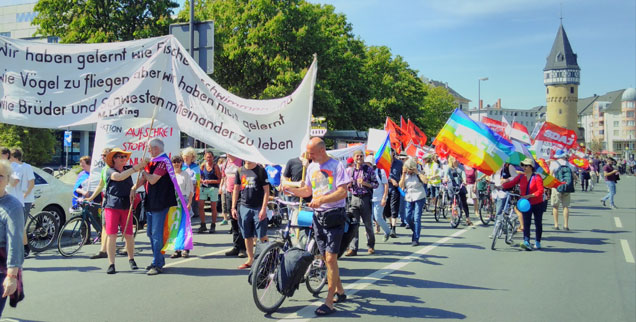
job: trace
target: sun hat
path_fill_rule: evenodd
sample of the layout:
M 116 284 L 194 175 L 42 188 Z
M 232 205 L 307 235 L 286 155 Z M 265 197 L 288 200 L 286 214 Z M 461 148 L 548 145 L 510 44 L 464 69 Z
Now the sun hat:
M 534 161 L 530 158 L 526 158 L 520 162 L 520 164 L 525 166 L 526 165 L 534 166 Z
M 106 157 L 106 162 L 108 166 L 112 168 L 114 165 L 113 159 L 116 154 L 121 154 L 125 155 L 127 160 L 131 157 L 132 152 L 122 150 L 119 148 L 115 148 L 111 150 Z
M 554 157 L 558 159 L 563 158 L 567 157 L 566 156 L 566 151 L 563 149 L 559 149 L 555 151 Z

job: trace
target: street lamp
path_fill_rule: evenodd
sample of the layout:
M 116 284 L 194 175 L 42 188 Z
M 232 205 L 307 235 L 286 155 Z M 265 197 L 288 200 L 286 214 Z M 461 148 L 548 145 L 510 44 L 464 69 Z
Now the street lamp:
M 487 81 L 488 79 L 488 77 L 478 78 L 478 104 L 478 121 L 481 121 L 481 115 L 480 117 L 481 111 L 481 107 L 480 90 L 480 85 L 481 81 Z

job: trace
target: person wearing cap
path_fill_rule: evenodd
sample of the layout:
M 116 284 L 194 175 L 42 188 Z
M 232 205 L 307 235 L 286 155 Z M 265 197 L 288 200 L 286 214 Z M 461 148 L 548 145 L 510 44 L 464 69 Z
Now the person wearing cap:
M 347 173 L 352 180 L 348 190 L 351 194 L 351 201 L 349 206 L 349 210 L 353 216 L 358 221 L 363 221 L 367 237 L 368 255 L 374 254 L 375 238 L 373 228 L 373 224 L 371 204 L 373 189 L 377 188 L 378 184 L 372 167 L 364 163 L 364 154 L 362 150 L 357 150 L 353 153 L 354 161 L 354 166 L 347 169 Z M 359 243 L 359 230 L 356 230 L 345 256 L 353 256 L 357 255 Z
M 561 192 L 559 188 L 552 188 L 551 191 L 552 214 L 554 219 L 554 229 L 559 230 L 558 218 L 559 210 L 559 204 L 561 204 L 563 208 L 563 230 L 569 230 L 569 220 L 570 192 Z M 577 179 L 575 166 L 571 164 L 567 161 L 567 152 L 563 149 L 558 149 L 554 155 L 555 160 L 551 161 L 549 168 L 550 174 L 559 180 L 563 181 L 557 173 L 561 167 L 566 167 L 570 170 L 572 180 L 576 181 Z M 568 185 L 567 181 L 564 185 Z
M 610 202 L 610 206 L 614 209 L 618 209 L 617 208 L 614 202 L 614 197 L 616 193 L 616 184 L 619 179 L 619 174 L 617 168 L 615 170 L 616 160 L 610 157 L 608 164 L 604 166 L 603 171 L 605 181 L 608 187 L 608 194 L 601 199 L 602 206 L 606 206 L 606 202 L 609 198 Z
M 132 215 L 130 211 L 131 200 L 130 196 L 133 185 L 132 174 L 144 168 L 146 164 L 145 160 L 142 160 L 137 164 L 133 166 L 127 165 L 131 152 L 123 151 L 117 147 L 110 151 L 106 157 L 106 162 L 109 167 L 106 171 L 106 177 L 104 209 L 105 224 L 107 236 L 106 243 L 108 244 L 106 249 L 110 266 L 107 268 L 107 274 L 115 274 L 116 236 L 117 238 L 118 227 L 122 232 L 126 241 L 127 253 L 130 267 L 134 270 L 138 269 L 137 265 L 134 259 L 134 248 L 133 227 Z
M 533 250 L 529 242 L 530 238 L 530 227 L 532 216 L 534 216 L 535 230 L 535 242 L 534 249 L 541 249 L 543 205 L 543 196 L 544 190 L 543 185 L 543 181 L 540 175 L 535 174 L 534 162 L 531 158 L 527 158 L 520 162 L 523 167 L 523 173 L 518 175 L 512 179 L 502 179 L 503 188 L 507 189 L 517 185 L 519 186 L 520 195 L 520 199 L 527 199 L 530 203 L 531 207 L 528 211 L 522 212 L 522 218 L 524 222 L 524 230 L 523 228 L 524 241 L 519 245 L 526 250 Z

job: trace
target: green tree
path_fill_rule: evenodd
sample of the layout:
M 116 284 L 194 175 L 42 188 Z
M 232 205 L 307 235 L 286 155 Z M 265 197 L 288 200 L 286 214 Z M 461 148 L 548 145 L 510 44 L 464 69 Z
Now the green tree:
M 38 166 L 50 161 L 54 152 L 54 147 L 56 143 L 52 130 L 48 129 L 33 128 L 4 124 L 0 124 L 0 145 L 7 147 L 21 147 L 24 153 L 23 161 Z
M 432 86 L 428 84 L 424 84 L 425 90 L 427 92 L 421 112 L 416 119 L 417 123 L 422 125 L 421 129 L 429 136 L 429 142 L 432 142 L 439 131 L 444 125 L 457 105 L 454 97 L 450 94 L 446 88 Z
M 122 41 L 158 36 L 167 34 L 169 25 L 172 21 L 171 17 L 172 9 L 177 8 L 178 4 L 171 0 L 39 0 L 33 9 L 38 13 L 32 24 L 38 26 L 35 36 L 58 36 L 63 43 L 92 43 Z

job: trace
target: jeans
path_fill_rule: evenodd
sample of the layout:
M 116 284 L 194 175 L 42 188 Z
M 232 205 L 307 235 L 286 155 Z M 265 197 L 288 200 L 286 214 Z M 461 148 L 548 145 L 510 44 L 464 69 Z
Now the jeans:
M 608 187 L 608 193 L 604 198 L 603 196 L 602 201 L 606 201 L 608 199 L 610 200 L 610 204 L 611 206 L 615 206 L 614 200 L 614 196 L 616 193 L 616 182 L 612 181 L 606 181 L 606 183 Z
M 375 238 L 373 226 L 371 203 L 371 195 L 370 193 L 360 196 L 353 196 L 351 201 L 350 210 L 355 219 L 359 222 L 362 218 L 364 225 L 367 236 L 367 247 L 373 249 L 375 245 Z M 357 251 L 359 244 L 359 229 L 354 232 L 354 236 L 349 246 L 350 249 Z
M 531 227 L 530 229 L 531 219 L 532 215 L 534 215 L 535 231 L 536 237 L 535 235 L 535 240 L 540 243 L 542 235 L 542 219 L 543 213 L 541 204 L 531 205 L 530 210 L 526 212 L 522 212 L 523 217 L 524 229 L 523 228 L 524 241 L 530 241 L 530 233 Z
M 169 208 L 164 209 L 151 211 L 149 209 L 146 213 L 147 217 L 147 234 L 150 240 L 153 255 L 153 259 L 151 265 L 157 268 L 162 268 L 165 264 L 165 260 L 161 250 L 164 244 L 163 235 L 165 221 Z
M 385 235 L 389 235 L 390 233 L 390 228 L 388 224 L 386 222 L 383 216 L 383 213 L 384 207 L 382 206 L 380 201 L 376 201 L 378 202 L 372 202 L 373 216 L 375 220 L 382 229 L 384 231 Z
M 403 197 L 400 193 L 400 201 L 399 216 L 401 220 L 402 223 L 406 223 L 406 202 L 404 196 Z
M 9 296 L 5 297 L 0 297 L 0 318 L 2 315 L 2 313 L 6 303 L 7 299 L 8 299 L 11 297 Z M 0 273 L 0 277 L 3 282 L 6 277 L 6 274 L 4 274 Z M 0 283 L 0 292 L 4 293 L 4 288 Z M 17 293 L 17 290 L 16 291 Z
M 411 228 L 413 232 L 412 237 L 412 241 L 416 241 L 419 242 L 420 235 L 421 229 L 421 217 L 424 205 L 425 205 L 425 198 L 411 202 L 406 202 L 406 211 L 405 218 L 406 222 Z

